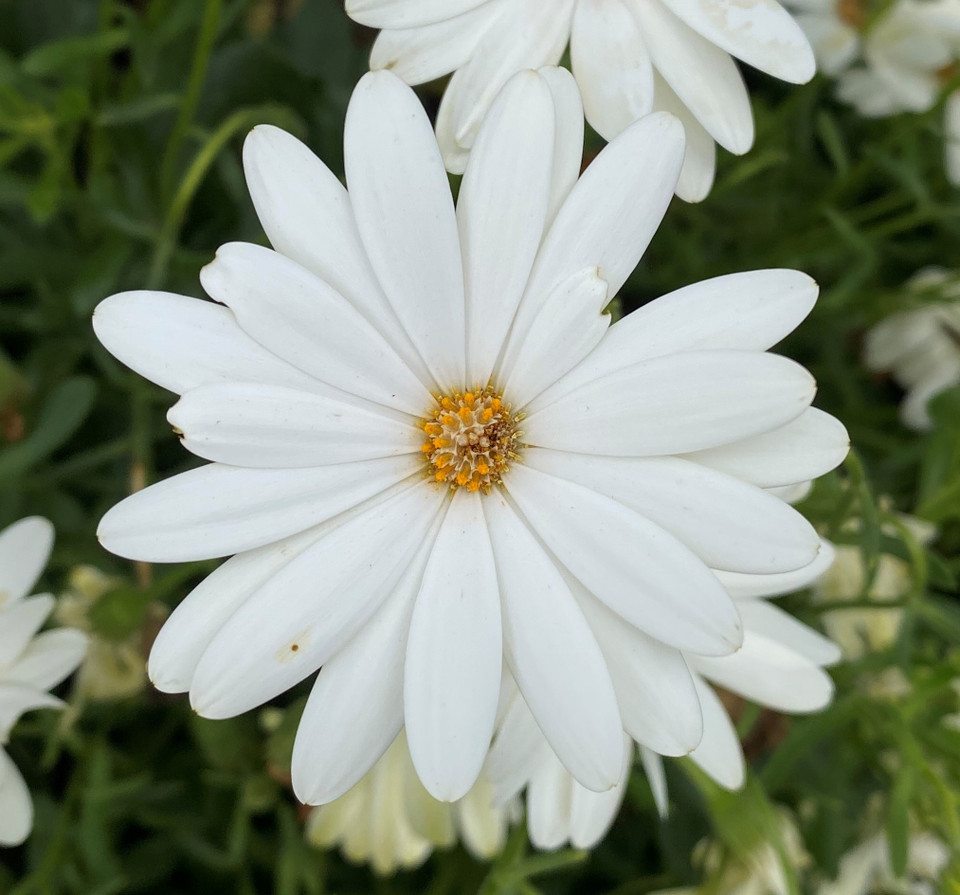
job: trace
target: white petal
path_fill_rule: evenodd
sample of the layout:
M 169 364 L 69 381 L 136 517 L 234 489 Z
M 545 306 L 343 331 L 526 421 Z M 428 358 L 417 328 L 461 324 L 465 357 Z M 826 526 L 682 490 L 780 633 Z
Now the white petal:
M 411 417 L 401 416 L 397 418 L 378 412 L 375 405 L 368 410 L 328 397 L 278 386 L 243 383 L 227 383 L 198 388 L 187 393 L 168 411 L 167 418 L 179 435 L 184 446 L 199 457 L 240 467 L 265 468 L 306 468 L 363 461 L 418 452 L 423 441 L 422 430 L 418 433 Z
M 429 559 L 411 620 L 404 675 L 404 706 L 410 752 L 419 777 L 430 794 L 439 801 L 454 801 L 463 797 L 476 781 L 489 747 L 497 709 L 502 659 L 501 615 L 493 553 L 479 495 L 460 489 L 454 496 Z
M 296 388 L 312 389 L 321 385 L 311 377 L 277 357 L 242 331 L 231 310 L 206 301 L 168 293 L 137 291 L 113 295 L 98 304 L 93 317 L 94 331 L 103 345 L 126 366 L 153 382 L 178 394 L 204 385 L 234 381 L 261 382 Z
M 301 266 L 270 249 L 243 243 L 229 243 L 219 248 L 215 260 L 201 270 L 201 283 L 210 296 L 230 307 L 242 328 L 268 349 L 323 382 L 373 402 L 418 415 L 430 401 L 429 392 L 378 331 L 338 292 Z
M 511 819 L 509 809 L 493 805 L 494 794 L 492 785 L 481 777 L 475 786 L 457 806 L 457 825 L 462 843 L 468 852 L 478 860 L 489 861 L 498 856 L 505 847 Z
M 361 24 L 380 29 L 405 28 L 426 25 L 451 18 L 487 3 L 490 0 L 418 0 L 412 3 L 408 0 L 346 0 L 346 12 L 350 17 Z
M 752 599 L 758 597 L 775 597 L 805 588 L 822 575 L 832 564 L 835 558 L 835 551 L 830 543 L 822 540 L 819 555 L 809 565 L 795 571 L 765 575 L 745 574 L 721 571 L 715 573 L 729 594 L 736 600 Z
M 704 771 L 720 785 L 731 790 L 738 790 L 743 786 L 745 778 L 745 764 L 742 749 L 735 729 L 725 709 L 713 689 L 698 676 L 693 675 L 702 709 L 704 722 L 704 734 L 700 745 L 691 753 L 690 758 Z
M 684 22 L 712 43 L 750 65 L 780 79 L 799 84 L 808 82 L 815 75 L 816 64 L 813 51 L 803 31 L 791 15 L 775 0 L 759 0 L 746 4 L 732 0 L 663 0 L 666 6 Z
M 49 595 L 40 595 L 22 599 L 4 608 L 0 615 L 0 671 L 16 661 L 31 639 L 41 627 L 55 605 L 55 599 Z
M 27 595 L 33 587 L 45 567 L 52 549 L 54 538 L 54 530 L 50 521 L 38 516 L 30 516 L 13 523 L 0 531 L 0 609 Z
M 503 11 L 484 35 L 470 59 L 459 71 L 455 90 L 450 96 L 452 102 L 450 126 L 455 143 L 467 150 L 473 146 L 480 126 L 495 99 L 508 80 L 519 71 L 558 64 L 570 37 L 570 26 L 575 0 L 553 0 L 549 5 L 536 0 L 517 0 L 505 5 Z
M 648 303 L 611 326 L 597 349 L 568 375 L 535 401 L 530 412 L 541 408 L 581 385 L 639 362 L 676 353 L 709 349 L 728 349 L 746 351 L 766 351 L 797 327 L 812 309 L 818 294 L 818 284 L 805 274 L 790 270 L 759 270 L 712 278 L 677 290 Z
M 410 367 L 420 376 L 427 375 L 425 366 L 405 334 L 373 272 L 362 245 L 346 189 L 321 160 L 304 144 L 281 129 L 261 124 L 253 129 L 244 143 L 243 160 L 247 184 L 260 221 L 273 248 L 323 280 L 352 303 L 385 337 Z
M 503 389 L 518 408 L 522 408 L 534 397 L 574 367 L 596 347 L 608 329 L 611 317 L 602 313 L 609 300 L 608 285 L 600 276 L 597 267 L 579 272 L 557 286 L 551 293 L 532 321 L 521 352 L 512 367 L 501 369 L 501 380 L 505 382 Z
M 619 779 L 615 787 L 603 793 L 592 792 L 575 781 L 572 786 L 570 834 L 571 845 L 575 848 L 591 849 L 602 840 L 613 823 L 622 804 L 629 778 L 633 746 L 629 737 L 623 736 L 621 740 L 621 766 Z
M 388 69 L 408 84 L 417 85 L 431 81 L 459 68 L 469 60 L 483 36 L 509 0 L 488 0 L 475 8 L 459 15 L 426 25 L 409 28 L 382 30 L 375 40 L 370 59 L 370 70 Z
M 651 790 L 656 808 L 661 819 L 666 819 L 669 812 L 669 798 L 663 760 L 660 755 L 645 747 L 640 746 L 640 756 Z
M 214 463 L 161 481 L 132 495 L 113 507 L 101 520 L 97 535 L 105 548 L 118 555 L 150 562 L 180 562 L 218 557 L 255 549 L 301 532 L 359 504 L 418 471 L 422 465 L 420 458 L 403 456 L 310 469 L 244 469 Z
M 544 231 L 551 188 L 555 109 L 553 98 L 545 80 L 533 71 L 524 71 L 510 80 L 495 102 L 478 137 L 461 186 L 457 212 L 464 266 L 467 338 L 467 382 L 483 386 L 488 382 L 529 276 Z
M 495 785 L 495 797 L 497 804 L 503 804 L 519 793 L 535 773 L 541 752 L 549 749 L 542 733 L 522 696 L 516 692 L 502 720 L 484 766 L 483 775 Z M 509 672 L 504 672 L 504 678 L 510 677 Z
M 24 842 L 32 829 L 33 821 L 33 808 L 30 793 L 19 771 L 2 747 L 0 747 L 0 846 L 17 846 Z
M 531 415 L 523 424 L 526 443 L 558 450 L 618 456 L 647 456 L 698 451 L 766 433 L 795 419 L 812 403 L 817 384 L 805 369 L 789 359 L 767 353 L 717 350 L 680 353 L 637 363 L 589 383 Z
M 220 566 L 187 595 L 163 625 L 152 647 L 148 664 L 148 675 L 158 690 L 169 694 L 189 691 L 194 672 L 201 656 L 222 626 L 265 582 L 317 540 L 333 525 L 339 524 L 339 517 L 332 522 L 237 555 Z
M 686 151 L 676 190 L 677 197 L 687 202 L 700 202 L 708 195 L 713 185 L 716 171 L 716 145 L 714 140 L 659 74 L 654 70 L 654 110 L 670 112 L 682 122 L 686 137 Z
M 849 450 L 849 436 L 843 424 L 833 417 L 815 408 L 807 408 L 802 414 L 778 428 L 746 437 L 738 441 L 687 454 L 686 458 L 765 488 L 797 483 L 816 478 L 837 467 L 845 458 Z
M 366 74 L 354 91 L 346 116 L 344 146 L 347 183 L 360 235 L 373 268 L 395 312 L 441 388 L 461 387 L 464 380 L 465 329 L 462 264 L 454 208 L 449 185 L 431 125 L 415 94 L 393 75 L 383 71 Z
M 443 497 L 426 482 L 405 489 L 351 517 L 317 541 L 270 577 L 223 625 L 201 657 L 190 685 L 191 704 L 200 715 L 215 719 L 235 716 L 267 701 L 312 674 L 362 628 L 406 570 L 433 520 Z
M 611 140 L 635 121 L 653 109 L 653 73 L 649 55 L 637 20 L 622 0 L 593 0 L 593 2 L 579 3 L 574 16 L 571 40 L 571 58 L 573 72 L 581 89 L 586 117 L 593 128 L 606 140 Z
M 436 119 L 435 134 L 446 168 L 450 173 L 462 175 L 465 171 L 470 155 L 470 148 L 461 146 L 456 139 L 454 114 L 462 91 L 461 86 L 466 84 L 464 67 L 453 73 L 442 96 Z
M 580 589 L 576 594 L 604 653 L 616 691 L 625 731 L 637 741 L 661 754 L 678 756 L 688 754 L 700 741 L 702 734 L 701 711 L 689 670 L 681 653 L 646 635 L 613 613 L 595 598 Z
M 748 93 L 735 63 L 728 54 L 698 34 L 681 21 L 660 2 L 631 1 L 647 43 L 654 66 L 693 115 L 720 145 L 737 155 L 746 152 L 753 143 L 754 129 Z
M 596 792 L 608 791 L 619 781 L 622 761 L 622 726 L 616 697 L 604 657 L 582 613 L 558 569 L 498 490 L 484 500 L 500 585 L 504 643 L 507 661 L 524 699 L 558 758 L 582 785 Z
M 609 296 L 615 296 L 637 264 L 660 224 L 672 196 L 683 158 L 683 130 L 679 122 L 667 113 L 656 113 L 639 120 L 608 145 L 590 165 L 574 186 L 560 209 L 544 241 L 515 321 L 506 353 L 508 363 L 513 363 L 523 344 L 528 327 L 554 288 L 574 274 L 589 268 L 599 268 L 600 276 L 609 284 Z
M 735 608 L 713 574 L 686 548 L 665 532 L 623 505 L 586 488 L 515 463 L 504 483 L 532 527 L 552 552 L 587 589 L 632 624 L 669 645 L 705 654 L 724 655 L 737 648 L 741 639 L 740 621 Z
M 815 560 L 821 541 L 809 523 L 789 505 L 762 490 L 734 478 L 679 458 L 614 458 L 529 449 L 524 453 L 524 461 L 538 470 L 576 482 L 623 503 L 678 538 L 712 568 L 763 574 L 796 570 Z
M 553 850 L 560 847 L 570 836 L 570 815 L 575 782 L 569 773 L 550 750 L 544 750 L 539 766 L 529 784 L 527 792 L 527 824 L 531 843 L 537 848 L 543 850 Z
M 789 647 L 750 628 L 746 628 L 742 647 L 736 654 L 718 659 L 703 657 L 690 657 L 691 667 L 713 682 L 756 703 L 784 712 L 817 712 L 828 704 L 833 694 L 833 682 L 825 671 Z
M 548 218 L 551 223 L 580 176 L 582 161 L 585 129 L 583 108 L 580 91 L 574 78 L 567 69 L 554 67 L 544 67 L 538 71 L 551 91 L 555 107 L 555 135 L 550 208 Z
M 60 699 L 36 687 L 26 684 L 5 681 L 0 686 L 0 741 L 5 743 L 11 730 L 24 713 L 41 708 L 60 708 L 64 705 Z
M 359 633 L 321 669 L 301 718 L 293 750 L 292 773 L 294 792 L 305 804 L 322 805 L 340 797 L 363 777 L 397 737 L 403 725 L 403 670 L 408 631 L 416 595 L 419 590 L 426 561 L 436 535 L 436 529 L 426 539 L 393 593 Z
M 14 665 L 4 672 L 4 680 L 22 683 L 40 690 L 48 690 L 58 685 L 78 667 L 86 655 L 89 639 L 84 632 L 69 628 L 56 628 L 42 633 L 32 640 Z
M 821 666 L 830 666 L 840 661 L 842 656 L 840 646 L 771 603 L 763 600 L 745 600 L 738 604 L 746 631 L 753 632 L 783 644 L 798 653 L 811 662 Z

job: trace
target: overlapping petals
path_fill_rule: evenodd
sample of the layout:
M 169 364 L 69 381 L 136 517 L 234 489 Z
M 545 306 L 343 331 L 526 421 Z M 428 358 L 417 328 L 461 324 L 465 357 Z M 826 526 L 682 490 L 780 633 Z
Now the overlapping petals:
M 730 656 L 708 657 L 673 651 L 637 641 L 637 633 L 611 615 L 602 623 L 587 613 L 598 632 L 606 625 L 610 636 L 635 639 L 633 656 L 643 649 L 655 651 L 633 666 L 640 672 L 628 680 L 622 678 L 623 657 L 631 655 L 630 649 L 606 650 L 615 679 L 630 686 L 617 688 L 628 736 L 623 743 L 623 767 L 613 789 L 600 793 L 584 788 L 559 760 L 519 691 L 513 689 L 485 768 L 486 776 L 492 781 L 499 804 L 526 789 L 528 830 L 532 841 L 540 848 L 556 848 L 566 843 L 588 849 L 600 840 L 619 810 L 632 762 L 635 741 L 660 814 L 668 813 L 668 794 L 661 755 L 685 755 L 723 787 L 736 790 L 744 784 L 745 763 L 736 728 L 712 684 L 754 703 L 783 712 L 804 713 L 818 711 L 829 702 L 834 688 L 825 668 L 840 661 L 840 647 L 773 604 L 768 598 L 786 593 L 777 575 L 749 575 L 753 585 L 750 597 L 737 601 L 745 631 L 742 649 Z M 826 571 L 835 556 L 831 544 L 824 542 L 820 558 L 795 573 L 787 591 L 809 586 Z M 690 718 L 691 725 L 684 749 L 673 748 L 661 739 L 670 712 Z M 580 594 L 582 606 L 589 606 L 589 596 Z
M 476 129 L 458 205 L 454 207 L 436 138 L 413 92 L 388 71 L 365 76 L 349 106 L 345 144 L 347 190 L 300 142 L 272 128 L 256 128 L 244 149 L 250 191 L 273 248 L 226 245 L 202 275 L 203 286 L 221 305 L 148 291 L 114 296 L 98 306 L 93 325 L 106 348 L 138 372 L 182 396 L 168 416 L 187 449 L 213 462 L 136 493 L 106 514 L 98 532 L 105 547 L 130 558 L 169 562 L 234 555 L 181 602 L 158 636 L 148 663 L 152 680 L 163 691 L 188 693 L 204 717 L 227 718 L 267 701 L 319 671 L 293 749 L 293 785 L 300 799 L 315 805 L 335 801 L 362 780 L 403 729 L 417 774 L 431 797 L 453 801 L 472 790 L 499 724 L 498 743 L 542 738 L 556 762 L 532 791 L 539 841 L 591 841 L 602 833 L 607 817 L 585 794 L 618 804 L 631 737 L 659 754 L 682 755 L 702 747 L 705 719 L 694 658 L 708 664 L 753 645 L 729 577 L 777 583 L 819 563 L 820 540 L 794 508 L 762 489 L 798 485 L 836 466 L 847 451 L 844 427 L 811 406 L 816 384 L 799 365 L 766 351 L 800 322 L 816 300 L 816 284 L 793 271 L 757 271 L 685 288 L 612 325 L 603 309 L 622 287 L 658 228 L 681 173 L 685 137 L 675 117 L 659 112 L 627 125 L 578 180 L 583 122 L 575 83 L 568 71 L 549 69 L 512 78 Z M 503 477 L 457 489 L 430 460 L 438 395 L 497 394 L 519 429 Z M 547 780 L 572 774 L 567 800 L 577 807 L 570 829 L 553 827 Z M 481 20 L 490 7 L 519 10 L 503 3 L 462 3 L 436 26 L 469 46 L 457 15 Z M 358 17 L 384 13 L 397 28 L 417 28 L 402 4 L 359 0 L 350 8 Z M 516 781 L 529 757 L 495 745 Z M 824 693 L 811 686 L 795 697 L 812 706 Z M 785 659 L 777 668 L 785 680 L 804 675 Z M 498 83 L 465 66 L 457 77 Z M 515 735 L 503 718 L 527 712 Z
M 48 692 L 72 673 L 82 660 L 87 648 L 87 636 L 78 630 L 63 628 L 38 633 L 54 607 L 54 598 L 46 594 L 27 597 L 46 564 L 53 544 L 53 526 L 41 517 L 28 517 L 4 529 L 0 534 L 0 846 L 18 845 L 26 839 L 33 825 L 33 807 L 29 791 L 19 771 L 2 747 L 8 740 L 13 728 L 24 713 L 43 708 L 62 708 L 62 701 Z
M 569 43 L 572 70 L 582 95 L 586 119 L 601 136 L 610 141 L 651 110 L 669 111 L 681 118 L 690 144 L 676 193 L 688 202 L 704 199 L 712 185 L 715 167 L 715 142 L 738 155 L 750 149 L 754 134 L 748 94 L 733 57 L 772 76 L 794 83 L 806 83 L 814 74 L 814 53 L 799 23 L 775 0 L 742 3 L 731 0 L 466 0 L 445 4 L 416 0 L 352 0 L 345 7 L 354 20 L 381 30 L 369 60 L 373 70 L 390 70 L 413 86 L 454 72 L 444 94 L 437 124 L 437 134 L 448 169 L 461 174 L 478 138 L 480 124 L 503 85 L 519 70 L 557 64 Z

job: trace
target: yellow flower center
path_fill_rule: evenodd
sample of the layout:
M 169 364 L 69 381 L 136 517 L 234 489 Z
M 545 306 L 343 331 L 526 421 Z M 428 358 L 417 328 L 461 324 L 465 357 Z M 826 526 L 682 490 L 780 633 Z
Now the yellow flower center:
M 430 474 L 437 482 L 450 484 L 452 488 L 466 487 L 470 491 L 489 491 L 491 486 L 498 483 L 512 460 L 518 459 L 519 417 L 511 415 L 510 406 L 502 401 L 502 396 L 488 388 L 477 392 L 456 393 L 437 397 L 437 409 L 421 424 L 426 437 L 421 449 L 428 461 Z

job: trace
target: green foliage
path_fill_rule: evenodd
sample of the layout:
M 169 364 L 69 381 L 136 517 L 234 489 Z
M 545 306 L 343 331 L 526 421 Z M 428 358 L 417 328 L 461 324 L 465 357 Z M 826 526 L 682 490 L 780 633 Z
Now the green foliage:
M 741 159 L 722 154 L 716 189 L 700 206 L 674 203 L 658 236 L 617 302 L 624 313 L 676 287 L 719 274 L 763 267 L 798 267 L 818 278 L 823 296 L 812 316 L 780 349 L 810 367 L 820 381 L 819 405 L 847 423 L 856 449 L 844 468 L 820 481 L 801 508 L 826 536 L 862 552 L 867 584 L 846 606 L 878 611 L 868 588 L 884 558 L 897 557 L 909 566 L 907 591 L 883 607 L 904 611 L 896 642 L 836 668 L 837 698 L 822 714 L 773 724 L 770 713 L 747 706 L 740 718 L 754 772 L 744 795 L 724 794 L 685 763 L 668 766 L 672 815 L 660 823 L 643 775 L 635 774 L 619 821 L 595 853 L 532 854 L 521 825 L 491 869 L 456 849 L 439 853 L 421 870 L 386 881 L 308 846 L 287 780 L 292 738 L 306 691 L 290 693 L 277 726 L 258 713 L 223 723 L 194 718 L 185 699 L 152 692 L 117 704 L 88 704 L 80 717 L 35 713 L 21 723 L 9 748 L 37 797 L 35 833 L 24 848 L 0 853 L 0 892 L 16 895 L 331 893 L 532 895 L 537 892 L 631 895 L 699 880 L 691 855 L 698 840 L 711 835 L 734 857 L 762 836 L 777 842 L 775 805 L 793 809 L 816 868 L 826 876 L 867 832 L 885 831 L 896 870 L 905 867 L 910 832 L 927 828 L 960 849 L 960 731 L 943 720 L 960 711 L 952 681 L 960 677 L 960 388 L 934 401 L 935 429 L 919 436 L 897 422 L 898 388 L 859 363 L 862 333 L 873 322 L 919 301 L 902 284 L 928 264 L 960 267 L 960 200 L 942 175 L 941 112 L 868 122 L 836 103 L 826 79 L 796 88 L 748 72 L 757 120 L 757 146 Z M 129 372 L 99 348 L 90 328 L 90 313 L 101 298 L 126 289 L 159 288 L 198 296 L 198 271 L 222 242 L 264 240 L 244 186 L 239 152 L 243 136 L 255 123 L 274 122 L 301 136 L 339 173 L 343 115 L 353 86 L 365 68 L 371 34 L 350 24 L 336 0 L 306 0 L 292 19 L 248 0 L 1 0 L 0 16 L 0 523 L 38 512 L 54 520 L 59 538 L 47 584 L 60 585 L 68 568 L 82 561 L 137 581 L 103 596 L 90 617 L 95 632 L 116 643 L 149 628 L 151 605 L 173 606 L 209 566 L 136 570 L 100 549 L 94 535 L 100 515 L 137 485 L 186 469 L 190 463 L 163 418 L 172 396 Z M 916 514 L 941 526 L 933 545 L 919 541 L 898 513 Z M 801 594 L 786 604 L 814 625 L 829 608 Z M 894 670 L 908 683 L 901 693 L 878 693 L 877 683 Z M 944 892 L 960 891 L 957 862 L 944 879 Z M 785 861 L 791 892 L 809 884 Z M 435 108 L 439 86 L 422 91 L 429 108 Z

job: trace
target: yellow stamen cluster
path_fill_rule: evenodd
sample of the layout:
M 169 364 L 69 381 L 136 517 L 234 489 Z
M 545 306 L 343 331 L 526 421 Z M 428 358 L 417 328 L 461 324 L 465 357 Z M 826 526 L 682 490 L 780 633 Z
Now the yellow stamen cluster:
M 510 461 L 517 458 L 516 449 L 520 433 L 517 428 L 518 417 L 511 417 L 509 405 L 504 403 L 501 396 L 489 389 L 437 397 L 437 411 L 421 424 L 426 437 L 421 449 L 428 461 L 431 476 L 439 483 L 447 483 L 453 488 L 463 487 L 472 492 L 488 492 L 491 486 L 499 482 Z

